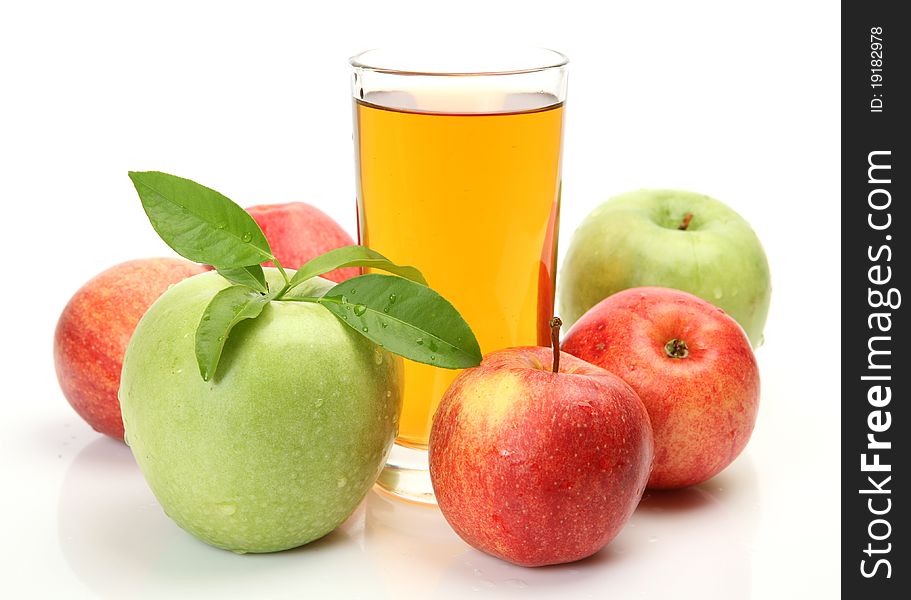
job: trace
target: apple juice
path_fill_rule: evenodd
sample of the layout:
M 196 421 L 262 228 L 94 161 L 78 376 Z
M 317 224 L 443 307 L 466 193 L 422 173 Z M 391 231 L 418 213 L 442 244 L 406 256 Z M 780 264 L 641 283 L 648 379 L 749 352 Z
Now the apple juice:
M 560 168 L 563 104 L 545 94 L 505 94 L 501 106 L 470 112 L 425 110 L 408 94 L 377 92 L 355 102 L 359 228 L 360 242 L 380 252 L 394 262 L 418 267 L 434 289 L 450 300 L 473 329 L 483 353 L 512 346 L 550 344 L 548 321 L 553 313 L 557 231 L 560 196 Z M 457 372 L 405 360 L 403 406 L 397 443 L 411 447 L 426 448 L 433 411 Z

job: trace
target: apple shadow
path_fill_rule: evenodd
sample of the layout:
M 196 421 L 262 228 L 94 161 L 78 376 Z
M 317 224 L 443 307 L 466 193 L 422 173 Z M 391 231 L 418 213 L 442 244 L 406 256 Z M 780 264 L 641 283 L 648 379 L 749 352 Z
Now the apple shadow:
M 758 490 L 758 478 L 752 461 L 748 455 L 744 455 L 726 469 L 707 481 L 690 487 L 667 490 L 646 490 L 636 510 L 636 514 L 684 513 L 705 510 L 713 510 L 714 507 L 739 504 L 748 499 L 755 500 Z
M 652 513 L 698 511 L 710 506 L 716 501 L 712 494 L 698 487 L 690 487 L 676 490 L 646 490 L 636 510 L 638 512 L 648 512 Z
M 365 509 L 363 502 L 342 525 L 322 538 L 299 548 L 278 553 L 241 555 L 209 546 L 181 529 L 166 516 L 146 483 L 127 446 L 117 441 L 103 437 L 86 446 L 72 461 L 63 480 L 58 507 L 58 534 L 62 553 L 69 567 L 90 590 L 101 597 L 171 597 L 177 595 L 231 596 L 236 595 L 257 597 L 270 588 L 270 583 L 287 585 L 288 581 L 300 581 L 308 589 L 335 585 L 354 595 L 365 595 L 377 583 L 359 542 L 364 526 Z M 359 577 L 345 579 L 338 573 L 342 566 L 358 570 Z

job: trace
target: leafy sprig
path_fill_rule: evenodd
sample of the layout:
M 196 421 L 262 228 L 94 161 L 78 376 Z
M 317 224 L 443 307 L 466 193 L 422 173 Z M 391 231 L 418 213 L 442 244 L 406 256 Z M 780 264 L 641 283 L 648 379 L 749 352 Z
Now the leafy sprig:
M 323 306 L 350 328 L 390 351 L 415 361 L 452 369 L 472 367 L 480 363 L 481 351 L 473 332 L 452 304 L 429 287 L 419 270 L 411 266 L 397 265 L 378 252 L 363 246 L 350 246 L 334 249 L 309 261 L 290 276 L 273 254 L 265 236 L 253 218 L 242 208 L 220 193 L 190 180 L 159 172 L 129 172 L 144 209 L 157 233 L 177 253 L 191 260 L 212 265 L 231 285 L 216 294 L 206 308 L 196 331 L 195 348 L 200 374 L 207 381 L 215 376 L 222 352 L 234 326 L 243 320 L 256 319 L 270 302 L 311 302 Z M 317 289 L 321 286 L 301 286 L 305 281 L 341 267 L 365 267 L 392 273 L 388 275 L 372 273 L 351 278 L 318 295 L 296 294 L 304 288 Z M 282 286 L 271 289 L 260 263 L 272 261 L 282 276 Z

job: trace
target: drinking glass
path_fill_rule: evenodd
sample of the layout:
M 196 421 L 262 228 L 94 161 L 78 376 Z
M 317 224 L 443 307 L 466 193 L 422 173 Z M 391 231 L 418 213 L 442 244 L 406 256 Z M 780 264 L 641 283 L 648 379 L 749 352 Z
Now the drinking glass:
M 471 326 L 484 353 L 507 347 L 550 344 L 549 320 L 553 313 L 557 239 L 561 183 L 561 153 L 568 58 L 555 50 L 475 47 L 368 50 L 351 58 L 359 241 L 399 264 L 413 265 L 422 271 L 430 286 L 447 298 Z M 434 503 L 427 465 L 427 444 L 434 410 L 457 372 L 405 360 L 402 410 L 397 439 L 377 484 L 384 490 L 409 500 Z

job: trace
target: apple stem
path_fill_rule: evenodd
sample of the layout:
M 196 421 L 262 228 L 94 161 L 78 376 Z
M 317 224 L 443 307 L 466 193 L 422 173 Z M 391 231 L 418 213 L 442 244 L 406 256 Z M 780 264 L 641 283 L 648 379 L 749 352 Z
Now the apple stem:
M 559 371 L 560 354 L 559 335 L 560 329 L 562 325 L 562 320 L 558 317 L 554 316 L 550 321 L 552 346 L 554 354 L 553 364 L 552 367 L 553 373 L 558 373 Z
M 683 231 L 687 230 L 689 225 L 693 218 L 694 214 L 689 212 L 685 214 L 681 223 L 678 227 L 679 230 Z
M 668 357 L 675 359 L 679 359 L 686 358 L 689 353 L 688 347 L 685 341 L 674 338 L 668 341 L 665 346 L 665 351 Z

